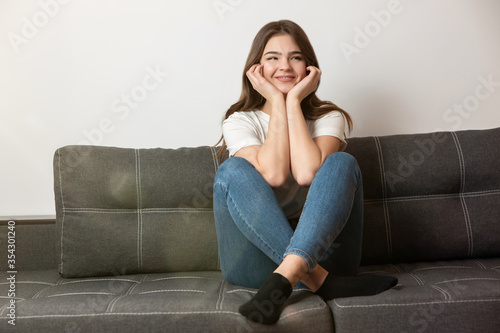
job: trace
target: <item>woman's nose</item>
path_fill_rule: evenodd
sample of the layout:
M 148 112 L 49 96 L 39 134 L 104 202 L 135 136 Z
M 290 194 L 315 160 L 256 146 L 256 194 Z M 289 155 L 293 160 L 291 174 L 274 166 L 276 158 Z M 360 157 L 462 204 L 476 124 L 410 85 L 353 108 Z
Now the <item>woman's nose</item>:
M 280 70 L 284 70 L 285 71 L 290 69 L 291 68 L 290 63 L 288 59 L 282 59 L 280 62 L 279 70 L 280 68 Z

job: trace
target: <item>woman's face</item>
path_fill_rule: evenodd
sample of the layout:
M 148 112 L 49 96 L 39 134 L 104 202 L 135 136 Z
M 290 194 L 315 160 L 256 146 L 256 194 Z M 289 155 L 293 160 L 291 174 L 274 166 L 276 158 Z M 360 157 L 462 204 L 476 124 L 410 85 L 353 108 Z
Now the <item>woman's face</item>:
M 273 36 L 267 43 L 262 57 L 260 62 L 263 66 L 263 76 L 269 81 L 278 89 L 283 93 L 286 94 L 299 82 L 306 76 L 306 63 L 301 51 L 293 38 L 288 34 Z

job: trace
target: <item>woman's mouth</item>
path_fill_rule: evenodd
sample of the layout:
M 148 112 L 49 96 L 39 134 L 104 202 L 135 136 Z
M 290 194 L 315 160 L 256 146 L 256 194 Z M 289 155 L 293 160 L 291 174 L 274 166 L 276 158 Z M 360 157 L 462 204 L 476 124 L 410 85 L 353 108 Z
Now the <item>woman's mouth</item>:
M 295 78 L 294 76 L 290 76 L 283 75 L 281 76 L 274 77 L 279 81 L 282 82 L 289 82 L 294 80 Z

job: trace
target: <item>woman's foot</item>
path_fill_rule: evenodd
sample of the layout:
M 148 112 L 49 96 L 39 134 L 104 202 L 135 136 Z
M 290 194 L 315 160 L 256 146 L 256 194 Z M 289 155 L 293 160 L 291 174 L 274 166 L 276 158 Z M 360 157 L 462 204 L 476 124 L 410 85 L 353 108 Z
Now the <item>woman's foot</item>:
M 285 302 L 291 294 L 294 285 L 307 273 L 308 267 L 306 261 L 299 256 L 291 254 L 286 256 L 282 262 L 274 272 L 270 275 L 268 279 L 253 298 L 239 308 L 239 312 L 252 321 L 267 324 L 272 324 L 277 321 L 284 307 Z
M 398 282 L 397 278 L 390 276 L 369 275 L 355 276 L 336 276 L 332 274 L 328 274 L 323 284 L 315 293 L 326 300 L 342 297 L 365 296 L 372 296 L 387 290 L 395 286 Z
M 272 273 L 268 279 L 251 300 L 239 307 L 239 312 L 252 321 L 265 324 L 273 324 L 278 320 L 283 309 L 285 301 L 287 300 L 291 293 L 293 288 L 288 279 L 278 273 Z

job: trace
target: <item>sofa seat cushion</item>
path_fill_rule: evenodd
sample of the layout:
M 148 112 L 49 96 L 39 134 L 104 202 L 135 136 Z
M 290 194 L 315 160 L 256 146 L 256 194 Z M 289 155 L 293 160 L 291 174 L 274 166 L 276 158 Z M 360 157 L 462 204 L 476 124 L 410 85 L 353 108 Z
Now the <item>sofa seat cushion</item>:
M 250 332 L 254 331 L 275 332 L 305 332 L 311 327 L 315 327 L 315 332 L 331 332 L 333 328 L 331 311 L 323 300 L 306 289 L 298 288 L 294 290 L 280 319 L 277 324 L 268 326 L 253 323 L 238 313 L 238 307 L 249 299 L 256 290 L 233 285 L 224 280 L 219 271 L 176 273 L 142 274 L 91 278 L 61 278 L 55 269 L 50 271 L 19 271 L 16 276 L 16 332 L 165 332 Z M 8 285 L 4 282 L 0 286 L 0 331 L 10 328 L 7 322 L 9 300 L 7 296 Z M 1 281 L 7 281 L 4 272 L 0 276 Z
M 360 274 L 377 274 L 398 276 L 399 282 L 395 288 L 373 297 L 338 298 L 328 302 L 333 312 L 336 332 L 493 332 L 497 332 L 500 325 L 500 258 L 462 260 L 363 267 Z

